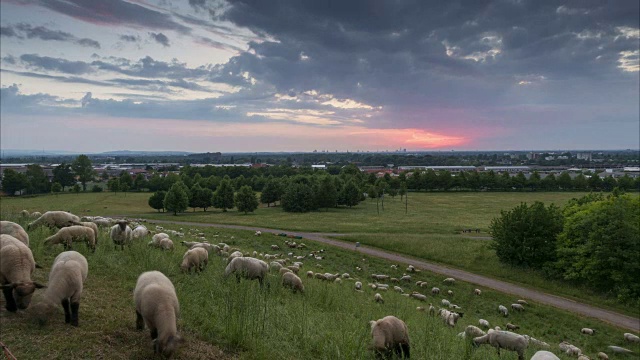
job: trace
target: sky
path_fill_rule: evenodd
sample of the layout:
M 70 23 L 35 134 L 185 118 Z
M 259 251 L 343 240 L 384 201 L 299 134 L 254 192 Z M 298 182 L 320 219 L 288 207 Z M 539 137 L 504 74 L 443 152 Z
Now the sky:
M 636 0 L 601 1 L 493 0 L 332 0 L 184 0 L 1 0 L 0 5 L 0 149 L 32 149 L 95 152 L 115 150 L 217 152 L 296 151 L 479 150 L 640 149 L 640 3 Z

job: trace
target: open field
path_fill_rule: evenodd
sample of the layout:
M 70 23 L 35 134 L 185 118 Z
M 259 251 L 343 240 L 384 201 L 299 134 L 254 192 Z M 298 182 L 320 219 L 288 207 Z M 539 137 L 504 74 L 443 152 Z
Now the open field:
M 256 226 L 311 232 L 329 232 L 345 234 L 341 239 L 365 244 L 516 283 L 623 313 L 635 317 L 639 316 L 638 310 L 630 308 L 589 290 L 577 288 L 561 281 L 550 281 L 534 271 L 512 268 L 499 263 L 493 250 L 488 249 L 487 231 L 490 221 L 504 209 L 510 209 L 522 202 L 542 201 L 546 204 L 554 203 L 562 207 L 569 199 L 585 195 L 580 193 L 525 192 L 521 193 L 410 193 L 408 211 L 406 215 L 404 204 L 399 197 L 385 201 L 385 210 L 378 215 L 375 201 L 367 200 L 352 209 L 344 208 L 301 214 L 283 212 L 280 207 L 261 207 L 253 214 L 246 215 L 234 211 L 222 212 L 218 210 L 187 212 L 178 216 L 154 211 L 146 204 L 150 193 L 90 193 L 51 195 L 17 198 L 1 198 L 0 211 L 5 212 L 26 209 L 32 212 L 48 209 L 64 209 L 80 215 L 119 215 L 124 214 L 146 218 Z M 481 233 L 461 234 L 463 228 L 480 229 Z
M 18 359 L 43 358 L 82 359 L 86 358 L 137 359 L 151 358 L 148 331 L 136 332 L 132 292 L 137 277 L 142 271 L 160 270 L 174 282 L 181 306 L 179 329 L 187 341 L 176 358 L 309 359 L 370 359 L 374 357 L 367 350 L 370 340 L 368 321 L 392 314 L 404 320 L 410 329 L 413 357 L 419 359 L 516 359 L 515 353 L 503 352 L 499 358 L 494 349 L 486 346 L 475 350 L 455 335 L 469 324 L 477 324 L 479 317 L 502 327 L 508 322 L 521 325 L 520 331 L 552 344 L 552 351 L 558 353 L 557 343 L 567 339 L 593 358 L 608 345 L 620 345 L 640 351 L 640 346 L 631 347 L 623 343 L 621 330 L 598 321 L 580 317 L 532 302 L 523 313 L 512 313 L 505 320 L 495 311 L 498 304 L 509 305 L 515 301 L 512 297 L 485 288 L 481 297 L 472 295 L 473 285 L 459 282 L 452 286 L 442 286 L 442 276 L 425 272 L 413 275 L 412 282 L 400 284 L 406 291 L 416 290 L 426 294 L 431 286 L 439 286 L 444 294 L 450 288 L 455 295 L 427 296 L 437 306 L 444 297 L 461 306 L 465 314 L 454 329 L 447 327 L 441 321 L 415 309 L 426 304 L 390 291 L 382 293 L 386 304 L 378 304 L 373 301 L 374 290 L 366 288 L 363 293 L 353 292 L 353 280 L 345 280 L 341 285 L 303 277 L 305 294 L 293 294 L 279 285 L 279 275 L 270 275 L 265 289 L 260 289 L 257 282 L 225 280 L 222 275 L 225 264 L 221 258 L 213 256 L 207 269 L 200 275 L 181 274 L 178 268 L 184 249 L 175 238 L 176 251 L 165 252 L 147 247 L 146 240 L 140 241 L 124 251 L 114 250 L 107 234 L 102 233 L 96 253 L 90 253 L 82 243 L 73 247 L 87 257 L 90 268 L 80 308 L 80 328 L 73 328 L 64 324 L 61 310 L 44 329 L 32 323 L 27 313 L 9 314 L 3 308 L 0 312 L 1 338 Z M 394 271 L 388 262 L 321 245 L 305 239 L 306 250 L 290 250 L 296 255 L 305 255 L 314 250 L 325 249 L 323 260 L 304 260 L 303 271 L 349 273 L 366 284 L 371 273 L 383 273 L 400 278 L 406 264 Z M 251 232 L 235 230 L 203 228 L 201 232 L 212 242 L 222 241 L 246 251 L 270 252 L 270 244 L 284 246 L 285 238 L 268 235 L 257 237 Z M 34 257 L 45 269 L 36 269 L 34 279 L 45 282 L 53 258 L 62 250 L 60 246 L 45 249 L 41 241 L 52 232 L 45 229 L 30 232 Z M 595 328 L 599 331 L 594 337 L 580 334 L 581 327 Z M 414 286 L 416 280 L 428 281 L 428 289 Z M 532 346 L 527 352 L 528 358 L 537 350 Z M 6 212 L 3 217 L 16 220 Z M 356 265 L 364 269 L 357 273 Z

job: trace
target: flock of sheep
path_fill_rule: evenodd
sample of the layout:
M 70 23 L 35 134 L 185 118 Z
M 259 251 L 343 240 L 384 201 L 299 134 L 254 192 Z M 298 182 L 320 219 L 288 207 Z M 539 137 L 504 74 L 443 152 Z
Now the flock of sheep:
M 9 312 L 27 309 L 35 289 L 46 288 L 42 300 L 31 308 L 38 322 L 45 323 L 58 306 L 62 304 L 66 322 L 78 327 L 78 310 L 84 282 L 88 274 L 88 263 L 83 255 L 71 249 L 74 242 L 83 242 L 95 252 L 100 227 L 106 227 L 115 248 L 123 249 L 137 239 L 152 236 L 147 245 L 166 250 L 174 250 L 174 245 L 169 234 L 183 239 L 186 233 L 156 227 L 152 232 L 140 223 L 97 217 L 81 218 L 68 212 L 60 211 L 49 211 L 42 214 L 23 211 L 21 215 L 35 217 L 34 221 L 28 224 L 27 231 L 43 225 L 59 230 L 44 241 L 48 245 L 63 244 L 65 250 L 56 257 L 50 270 L 47 287 L 31 280 L 31 276 L 37 266 L 30 249 L 28 233 L 17 223 L 2 221 L 0 225 L 0 282 Z M 210 244 L 197 229 L 190 229 L 187 234 L 199 241 L 180 241 L 187 248 L 179 268 L 185 273 L 205 271 L 211 253 L 226 258 L 228 263 L 224 272 L 225 278 L 233 274 L 239 283 L 241 278 L 258 281 L 262 285 L 269 271 L 276 271 L 282 276 L 281 284 L 295 292 L 304 293 L 304 284 L 299 275 L 305 258 L 320 260 L 324 258 L 323 250 L 312 251 L 306 256 L 294 256 L 293 251 L 284 256 L 279 245 L 271 245 L 274 254 L 256 253 L 245 253 L 224 243 Z M 149 271 L 139 275 L 134 292 L 137 329 L 150 328 L 154 351 L 170 357 L 182 341 L 177 332 L 179 305 L 174 286 L 165 275 L 157 271 Z M 549 344 L 529 336 L 515 333 L 520 327 L 508 322 L 506 331 L 497 326 L 491 329 L 488 320 L 479 318 L 478 327 L 470 325 L 457 336 L 471 340 L 474 346 L 488 344 L 496 348 L 516 352 L 519 360 L 524 360 L 524 352 L 530 344 L 543 348 L 550 348 Z M 392 315 L 371 322 L 372 349 L 379 354 L 395 354 L 406 359 L 410 357 L 409 329 L 403 321 Z M 402 277 L 396 278 L 383 274 L 372 274 L 369 286 L 374 292 L 374 302 L 385 303 L 381 292 L 391 289 L 407 297 L 426 302 L 427 296 L 417 291 L 406 293 L 400 285 L 412 283 L 410 274 L 421 271 L 409 264 Z M 416 310 L 440 317 L 446 325 L 453 327 L 464 314 L 459 311 L 461 307 L 442 298 L 441 308 L 418 306 Z M 350 274 L 315 273 L 307 271 L 306 278 L 339 283 L 351 279 Z M 563 341 L 558 347 L 564 352 L 581 360 L 589 360 L 578 347 Z M 540 350 L 530 360 L 560 359 L 549 351 Z M 510 306 L 513 311 L 525 311 L 526 300 L 519 300 Z M 304 249 L 307 245 L 288 240 L 283 244 L 292 249 Z M 640 338 L 632 333 L 624 333 L 624 341 L 638 343 Z M 609 351 L 616 353 L 632 353 L 629 349 L 609 345 Z M 507 307 L 499 305 L 497 310 L 504 317 L 510 316 Z M 364 292 L 362 281 L 355 281 L 355 291 Z M 449 286 L 455 285 L 455 278 L 446 278 L 442 283 Z M 581 333 L 594 336 L 595 330 L 583 328 Z M 440 294 L 440 287 L 431 287 L 432 296 Z M 428 283 L 419 281 L 414 284 L 419 288 L 425 288 Z M 605 353 L 600 352 L 597 359 L 609 359 Z M 482 296 L 481 289 L 473 289 L 476 296 Z M 392 270 L 398 270 L 398 265 L 392 265 Z M 453 295 L 453 290 L 447 290 L 447 295 Z

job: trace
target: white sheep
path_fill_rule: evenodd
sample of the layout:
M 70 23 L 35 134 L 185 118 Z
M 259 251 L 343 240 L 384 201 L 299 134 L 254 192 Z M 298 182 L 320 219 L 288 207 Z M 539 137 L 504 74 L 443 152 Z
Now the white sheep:
M 92 219 L 91 222 L 95 223 L 98 227 L 102 227 L 104 228 L 109 227 L 112 225 L 112 221 L 110 219 L 102 218 L 98 218 L 96 219 Z
M 29 236 L 27 232 L 22 228 L 22 226 L 16 223 L 8 221 L 0 221 L 0 234 L 6 234 L 14 237 L 22 242 L 27 246 L 29 246 Z
M 550 346 L 549 344 L 545 342 L 534 338 L 529 336 L 530 335 L 523 335 L 529 342 L 529 344 L 537 346 L 543 348 L 550 348 Z
M 232 259 L 225 269 L 225 277 L 226 277 L 235 272 L 238 283 L 241 276 L 251 280 L 258 279 L 261 286 L 268 271 L 269 267 L 264 261 L 250 257 L 237 257 Z
M 527 301 L 522 299 L 518 299 L 517 302 L 519 304 L 524 305 L 528 305 L 528 302 Z
M 294 293 L 297 291 L 304 293 L 304 286 L 301 279 L 295 274 L 293 273 L 287 273 L 283 275 L 282 279 L 282 283 L 284 287 L 288 287 L 292 289 Z
M 30 213 L 26 210 L 22 210 L 20 213 L 22 217 L 26 217 L 25 218 L 30 216 Z
M 551 352 L 542 350 L 536 352 L 530 360 L 561 360 L 556 355 Z
M 255 236 L 261 236 L 262 234 L 263 233 L 259 230 L 255 232 Z
M 307 278 L 312 278 L 314 277 L 314 273 L 311 271 L 307 271 L 306 274 Z
M 523 305 L 515 303 L 516 304 L 511 304 L 511 308 L 514 310 L 521 311 L 525 311 L 525 307 L 524 309 Z
M 436 287 L 434 287 L 431 289 L 431 293 L 434 295 L 436 295 L 440 293 L 440 289 Z
M 448 307 L 452 304 L 446 299 L 442 299 L 441 302 L 442 305 Z
M 499 313 L 500 313 L 505 317 L 509 316 L 508 315 L 508 311 L 506 307 L 502 305 L 499 305 L 498 309 Z
M 465 337 L 469 337 L 473 338 L 483 336 L 487 334 L 484 331 L 477 327 L 472 325 L 468 325 L 465 329 L 464 334 L 465 332 Z
M 427 301 L 427 296 L 424 295 L 416 292 L 412 292 L 409 296 L 418 300 L 423 301 Z
M 386 357 L 394 353 L 401 358 L 410 358 L 410 343 L 408 327 L 403 321 L 393 316 L 388 316 L 375 321 L 370 321 L 372 340 L 373 338 L 372 348 L 376 353 Z
M 483 293 L 482 292 L 481 290 L 476 288 L 475 290 L 474 288 L 474 294 L 478 296 L 479 296 Z
M 507 323 L 506 326 L 507 330 L 514 331 L 514 330 L 518 330 L 520 327 L 517 325 L 511 323 Z
M 182 340 L 177 333 L 177 319 L 179 315 L 179 305 L 174 286 L 168 278 L 160 272 L 156 271 L 150 271 L 144 273 L 139 276 L 134 292 L 134 300 L 136 307 L 136 329 L 143 330 L 146 325 L 150 330 L 153 343 L 154 352 L 163 354 L 169 358 Z
M 434 306 L 430 302 L 428 311 L 430 316 L 435 316 L 436 311 Z
M 628 349 L 622 347 L 616 346 L 608 346 L 608 349 L 612 351 L 610 352 L 621 354 L 633 354 L 634 352 Z
M 464 314 L 462 313 L 453 312 L 445 309 L 439 309 L 439 314 L 445 323 L 446 324 L 452 327 L 454 327 L 458 320 L 463 317 Z
M 355 284 L 355 289 L 357 290 L 361 290 L 362 288 L 362 282 L 358 281 Z
M 443 280 L 443 283 L 447 285 L 454 285 L 455 283 L 455 279 L 453 278 L 447 278 Z
M 598 359 L 601 360 L 609 360 L 609 358 L 607 354 L 603 352 L 599 352 L 597 355 Z
M 158 247 L 163 250 L 172 250 L 174 249 L 174 245 L 172 240 L 169 238 L 161 238 L 157 247 Z
M 404 293 L 404 291 L 401 287 L 397 286 L 395 286 L 393 287 L 394 291 L 401 293 Z
M 567 351 L 566 349 L 566 354 L 570 356 L 580 356 L 582 353 L 581 349 L 573 345 L 569 345 Z
M 280 268 L 279 271 L 280 274 L 283 275 L 287 273 L 292 273 L 292 271 L 290 269 L 286 268 L 282 267 L 284 268 Z
M 283 266 L 279 262 L 273 261 L 268 265 L 270 265 L 270 269 L 276 271 L 280 272 L 279 271 Z
M 95 235 L 95 240 L 96 246 L 98 242 L 99 232 L 98 226 L 93 222 L 81 222 L 76 224 L 77 225 L 81 225 L 90 228 L 94 231 Z
M 143 225 L 137 225 L 132 231 L 132 239 L 139 239 L 145 237 L 149 235 L 149 230 Z
M 374 301 L 380 303 L 384 304 L 384 300 L 382 296 L 378 293 L 377 292 L 374 296 Z
M 204 270 L 208 263 L 208 253 L 206 249 L 202 248 L 193 248 L 186 251 L 183 257 L 183 260 L 180 267 L 183 272 L 189 272 L 190 274 L 192 268 L 195 267 L 195 272 L 198 272 Z
M 32 213 L 31 213 L 29 217 L 33 219 L 36 219 L 43 215 L 40 212 L 36 211 Z
M 35 268 L 35 262 L 31 250 L 24 243 L 10 235 L 4 234 L 0 234 L 0 287 L 2 288 L 5 299 L 5 306 L 8 312 L 15 312 L 19 309 L 25 310 L 29 305 L 35 289 L 44 287 L 45 286 L 31 280 L 31 276 Z
M 116 249 L 119 244 L 124 251 L 124 245 L 130 245 L 132 237 L 132 230 L 128 225 L 128 221 L 118 221 L 117 224 L 110 228 L 110 236 Z
M 625 341 L 632 343 L 640 343 L 640 337 L 637 336 L 631 333 L 624 333 L 624 335 L 623 336 Z
M 487 320 L 483 319 L 479 319 L 479 325 L 486 328 L 490 328 L 490 324 Z
M 75 215 L 65 211 L 47 211 L 35 220 L 27 225 L 27 230 L 30 230 L 40 226 L 47 226 L 51 228 L 61 228 L 73 225 L 76 223 L 80 222 L 80 218 Z
M 67 227 L 61 228 L 57 233 L 45 239 L 44 244 L 47 245 L 63 244 L 65 249 L 71 249 L 73 241 L 81 241 L 86 242 L 87 246 L 95 252 L 96 246 L 95 242 L 96 242 L 94 229 L 80 225 L 74 225 Z
M 516 352 L 518 355 L 518 360 L 524 360 L 524 353 L 528 346 L 528 340 L 524 337 L 515 333 L 504 331 L 489 331 L 486 335 L 474 338 L 473 342 L 476 347 L 482 344 L 489 344 L 492 346 L 497 348 L 498 354 L 500 354 L 500 349 L 510 350 Z
M 73 326 L 78 326 L 78 315 L 80 300 L 83 290 L 83 285 L 88 275 L 88 263 L 85 257 L 81 254 L 75 251 L 66 251 L 61 253 L 55 258 L 49 275 L 48 286 L 44 293 L 42 300 L 33 307 L 33 312 L 40 323 L 44 323 L 61 303 L 65 314 L 65 323 L 69 323 Z
M 227 259 L 227 262 L 231 262 L 234 258 L 242 257 L 245 255 L 240 251 L 235 251 L 231 253 Z
M 596 330 L 589 328 L 582 328 L 581 331 L 582 334 L 590 335 L 594 335 L 596 332 Z

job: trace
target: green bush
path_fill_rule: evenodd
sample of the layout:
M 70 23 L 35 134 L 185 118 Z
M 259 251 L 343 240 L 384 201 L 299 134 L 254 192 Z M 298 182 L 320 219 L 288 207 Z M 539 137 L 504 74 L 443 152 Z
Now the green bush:
M 101 192 L 103 191 L 103 187 L 99 185 L 93 185 L 91 191 L 94 192 Z

